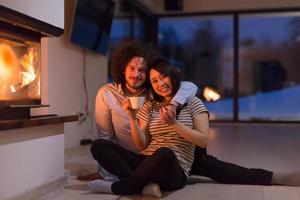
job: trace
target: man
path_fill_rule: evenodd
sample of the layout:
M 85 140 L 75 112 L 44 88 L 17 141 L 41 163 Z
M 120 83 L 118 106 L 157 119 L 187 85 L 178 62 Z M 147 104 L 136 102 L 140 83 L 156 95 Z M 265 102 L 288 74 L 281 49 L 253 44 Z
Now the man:
M 145 88 L 147 69 L 146 67 L 156 55 L 151 51 L 147 50 L 138 43 L 132 42 L 121 45 L 114 53 L 112 59 L 111 67 L 114 83 L 108 84 L 99 89 L 96 99 L 96 110 L 95 117 L 100 138 L 112 141 L 134 152 L 138 152 L 132 140 L 131 135 L 128 115 L 122 108 L 122 103 L 124 99 L 130 96 L 147 96 Z M 299 176 L 296 178 L 288 174 L 279 174 L 263 169 L 250 169 L 233 164 L 221 161 L 212 156 L 207 155 L 206 149 L 196 147 L 195 152 L 195 156 L 190 175 L 197 175 L 206 176 L 217 182 L 235 184 L 244 184 L 267 185 L 275 184 L 292 185 L 298 185 L 300 181 Z M 197 89 L 192 83 L 181 83 L 182 86 L 169 105 L 167 106 L 166 113 L 161 113 L 161 117 L 166 120 L 176 114 L 176 108 L 183 104 L 195 95 Z M 108 173 L 104 172 L 103 174 L 105 177 Z M 93 155 L 98 152 L 92 152 Z

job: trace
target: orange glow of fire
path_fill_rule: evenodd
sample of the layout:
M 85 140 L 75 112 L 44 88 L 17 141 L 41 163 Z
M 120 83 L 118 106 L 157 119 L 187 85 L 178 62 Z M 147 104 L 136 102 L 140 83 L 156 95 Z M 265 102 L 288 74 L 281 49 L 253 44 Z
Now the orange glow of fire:
M 23 56 L 20 62 L 23 67 L 26 71 L 20 72 L 22 76 L 22 82 L 21 87 L 28 85 L 36 79 L 36 75 L 34 71 L 34 62 L 37 55 L 36 51 L 33 51 L 35 50 L 31 48 L 27 51 L 29 52 Z
M 35 80 L 37 76 L 35 72 L 34 67 L 37 57 L 37 52 L 35 49 L 31 48 L 28 49 L 25 55 L 18 60 L 16 53 L 12 47 L 6 44 L 0 44 L 0 96 L 0 100 L 9 98 L 12 94 L 17 92 L 21 88 L 29 84 Z
M 0 98 L 2 99 L 7 97 L 7 96 L 10 92 L 10 85 L 17 82 L 18 78 L 13 74 L 17 74 L 20 69 L 19 70 L 18 60 L 16 55 L 13 49 L 8 45 L 4 44 L 0 44 L 0 83 L 1 87 L 0 92 Z
M 11 47 L 7 45 L 3 44 L 0 44 L 0 81 L 1 85 L 7 85 L 4 83 L 11 83 L 13 80 L 14 82 L 12 75 L 13 77 L 13 73 L 17 71 L 18 69 L 17 57 L 15 53 Z
M 16 91 L 15 87 L 12 85 L 10 85 L 10 89 L 11 93 L 15 93 Z
M 220 99 L 221 98 L 220 94 L 219 94 L 211 88 L 207 86 L 204 87 L 203 95 L 207 101 L 216 101 Z

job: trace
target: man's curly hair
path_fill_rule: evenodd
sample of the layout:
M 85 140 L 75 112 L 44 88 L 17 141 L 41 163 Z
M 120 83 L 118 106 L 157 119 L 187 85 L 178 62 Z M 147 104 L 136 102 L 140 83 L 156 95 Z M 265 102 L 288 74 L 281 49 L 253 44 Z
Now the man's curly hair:
M 156 48 L 155 48 L 151 45 L 144 45 L 138 42 L 133 40 L 129 40 L 122 43 L 115 49 L 112 55 L 110 65 L 111 73 L 113 81 L 119 84 L 119 83 L 124 84 L 125 82 L 125 78 L 124 74 L 126 66 L 130 61 L 133 57 L 143 57 L 147 69 L 148 69 L 148 65 L 157 57 L 158 57 L 158 52 Z M 147 70 L 146 71 L 147 74 Z

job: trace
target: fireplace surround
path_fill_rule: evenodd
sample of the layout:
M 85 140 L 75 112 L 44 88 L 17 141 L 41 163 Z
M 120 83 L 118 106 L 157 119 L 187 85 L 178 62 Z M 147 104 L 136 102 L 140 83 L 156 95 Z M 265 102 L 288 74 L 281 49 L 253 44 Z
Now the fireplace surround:
M 39 47 L 40 39 L 42 38 L 41 59 L 34 59 L 38 64 L 42 63 L 42 66 L 35 66 L 34 71 L 36 76 L 34 81 L 38 80 L 38 68 L 42 69 L 41 83 L 45 83 L 40 87 L 46 90 L 41 91 L 42 96 L 26 95 L 31 99 L 27 101 L 19 99 L 1 104 L 1 112 L 5 118 L 11 117 L 12 119 L 4 119 L 0 120 L 0 158 L 1 156 L 0 175 L 0 199 L 37 199 L 42 196 L 61 187 L 66 180 L 64 164 L 65 134 L 77 126 L 77 115 L 49 115 L 48 109 L 34 109 L 31 117 L 28 112 L 26 117 L 17 116 L 13 118 L 11 110 L 15 107 L 39 105 L 43 102 L 49 102 L 53 95 L 48 95 L 49 84 L 51 85 L 53 79 L 48 77 L 52 64 L 53 55 L 56 55 L 50 45 L 52 41 L 57 41 L 60 39 L 46 39 L 41 37 L 49 37 L 58 36 L 64 31 L 50 24 L 55 24 L 60 27 L 64 27 L 64 1 L 56 0 L 31 0 L 29 1 L 2 1 L 1 5 L 6 6 L 5 8 L 0 6 L 0 28 L 2 33 L 5 32 L 11 38 L 17 40 L 17 45 L 27 44 L 21 52 L 16 52 L 16 57 L 22 59 L 30 50 L 28 49 Z M 29 43 L 24 41 L 24 36 L 28 39 L 34 42 Z M 13 86 L 23 85 L 19 82 L 17 84 L 13 82 Z M 24 87 L 32 87 L 33 82 L 30 83 Z M 23 111 L 27 112 L 31 109 L 27 107 Z M 54 111 L 61 113 L 60 110 L 52 109 Z M 13 11 L 17 10 L 25 14 L 23 14 Z M 56 101 L 52 103 L 57 107 Z M 9 107 L 10 111 L 7 109 L 3 111 L 3 109 Z M 21 36 L 15 39 L 15 35 Z M 66 125 L 65 122 L 73 122 Z M 23 69 L 19 63 L 19 68 Z M 19 112 L 23 108 L 18 108 Z M 38 54 L 38 52 L 30 54 Z M 36 20 L 40 19 L 44 21 Z
M 0 107 L 0 119 L 26 118 L 30 117 L 30 107 L 41 105 L 41 66 L 40 61 L 41 57 L 40 48 L 40 38 L 28 37 L 28 35 L 17 32 L 10 32 L 2 28 L 5 26 L 1 26 L 0 37 Z
M 5 7 L 0 6 L 0 120 L 23 119 L 30 119 L 30 108 L 47 106 L 49 105 L 41 105 L 41 79 L 44 77 L 41 77 L 41 47 L 40 43 L 42 37 L 48 37 L 59 36 L 63 33 L 63 29 L 57 27 Z

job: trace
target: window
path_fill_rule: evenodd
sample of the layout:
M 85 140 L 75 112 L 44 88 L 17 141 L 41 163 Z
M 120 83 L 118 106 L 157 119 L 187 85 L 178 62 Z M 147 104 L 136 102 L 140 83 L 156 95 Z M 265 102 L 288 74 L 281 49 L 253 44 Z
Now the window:
M 181 70 L 183 80 L 191 81 L 197 85 L 199 89 L 198 96 L 202 99 L 210 111 L 212 119 L 232 120 L 233 116 L 233 103 L 232 99 L 233 85 L 233 21 L 231 16 L 216 16 L 212 17 L 208 16 L 198 17 L 168 17 L 159 19 L 158 38 L 160 51 L 164 56 L 168 58 L 170 62 Z
M 300 60 L 299 54 L 300 50 L 300 13 L 284 13 L 280 14 L 262 14 L 240 15 L 239 24 L 239 33 L 240 37 L 239 42 L 239 120 L 271 121 L 269 120 L 282 121 L 300 121 L 300 70 L 299 66 Z
M 111 32 L 110 37 L 110 43 L 112 47 L 111 48 L 117 45 L 118 43 L 127 38 L 130 38 L 131 33 L 130 29 L 131 31 L 130 23 L 130 19 L 126 18 L 122 18 L 118 19 L 119 18 L 114 18 L 112 22 Z

